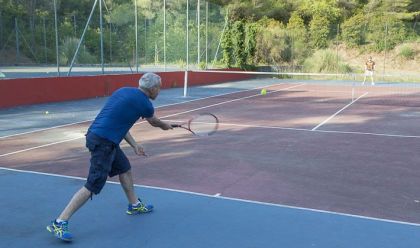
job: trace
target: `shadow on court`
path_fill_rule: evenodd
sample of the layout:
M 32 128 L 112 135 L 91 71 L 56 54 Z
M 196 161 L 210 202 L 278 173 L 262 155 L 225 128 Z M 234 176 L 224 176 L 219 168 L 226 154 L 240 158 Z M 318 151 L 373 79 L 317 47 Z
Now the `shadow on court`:
M 312 87 L 282 84 L 273 88 L 279 93 L 262 97 L 254 90 L 189 102 L 197 98 L 176 98 L 170 93 L 161 104 L 185 103 L 163 107 L 157 110 L 158 116 L 175 121 L 186 120 L 192 114 L 202 111 L 215 113 L 221 120 L 220 130 L 216 135 L 203 139 L 197 139 L 179 130 L 164 132 L 139 123 L 132 130 L 133 136 L 143 143 L 152 156 L 146 158 L 134 156 L 131 149 L 123 145 L 133 167 L 133 176 L 136 183 L 155 187 L 136 187 L 138 194 L 156 207 L 155 213 L 139 216 L 125 216 L 126 199 L 119 185 L 110 182 L 99 196 L 90 201 L 71 219 L 70 229 L 76 237 L 72 247 L 189 247 L 268 247 L 377 248 L 416 248 L 420 242 L 419 187 L 418 153 L 420 136 L 417 126 L 420 111 L 416 107 L 404 106 L 393 107 L 355 103 L 327 122 L 317 130 L 311 130 L 348 103 L 349 94 L 324 93 L 315 95 L 305 90 Z M 80 178 L 87 176 L 89 155 L 84 145 L 84 134 L 90 122 L 8 137 L 1 139 L 0 170 L 0 247 L 48 247 L 64 245 L 45 230 L 45 226 L 58 215 L 69 199 L 85 183 Z M 20 125 L 27 112 L 16 110 L 7 113 L 7 117 L 17 117 L 9 120 L 23 129 L 14 130 L 13 123 L 8 123 L 11 134 L 24 130 L 29 124 Z M 90 102 L 89 115 L 93 115 L 100 102 Z M 194 89 L 202 98 L 210 95 L 204 90 Z M 53 119 L 40 121 L 39 127 L 47 127 Z M 232 89 L 224 89 L 221 94 L 229 93 Z M 57 174 L 42 175 L 34 171 Z
M 397 247 L 416 248 L 420 240 L 419 227 L 414 226 L 312 211 L 258 203 L 240 201 L 208 196 L 141 187 L 136 187 L 136 191 L 147 201 L 153 203 L 157 209 L 152 213 L 136 216 L 125 215 L 126 202 L 119 185 L 107 184 L 102 193 L 89 202 L 75 215 L 70 223 L 70 227 L 75 236 L 74 242 L 69 246 L 74 247 L 192 247 L 214 248 L 218 247 L 324 247 L 393 248 Z M 68 197 L 83 184 L 83 180 L 36 174 L 1 170 L 0 174 L 2 191 L 0 204 L 3 215 L 0 221 L 0 247 L 7 247 L 47 247 L 59 247 L 68 245 L 53 237 L 45 228 L 49 220 L 55 216 L 66 203 Z

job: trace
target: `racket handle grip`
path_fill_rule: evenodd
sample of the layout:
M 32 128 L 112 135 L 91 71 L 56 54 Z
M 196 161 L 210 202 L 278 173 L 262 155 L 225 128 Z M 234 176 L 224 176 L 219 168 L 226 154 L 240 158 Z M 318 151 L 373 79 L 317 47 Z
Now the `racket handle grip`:
M 181 125 L 177 124 L 171 124 L 171 127 L 174 128 L 181 127 Z

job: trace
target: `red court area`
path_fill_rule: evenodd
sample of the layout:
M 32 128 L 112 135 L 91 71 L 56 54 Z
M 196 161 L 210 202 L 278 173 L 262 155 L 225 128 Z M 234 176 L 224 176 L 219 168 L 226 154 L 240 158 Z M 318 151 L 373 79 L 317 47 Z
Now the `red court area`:
M 197 113 L 210 112 L 218 116 L 220 120 L 219 132 L 209 137 L 195 137 L 180 129 L 165 131 L 151 127 L 142 121 L 138 123 L 130 130 L 137 141 L 144 145 L 149 157 L 137 157 L 124 141 L 122 145 L 132 164 L 135 183 L 145 185 L 257 201 L 415 223 L 420 223 L 420 172 L 419 168 L 420 132 L 417 127 L 420 119 L 420 108 L 415 106 L 401 106 L 377 105 L 355 100 L 351 87 L 328 87 L 321 92 L 314 86 L 297 83 L 276 85 L 268 88 L 268 95 L 261 96 L 258 89 L 229 94 L 158 108 L 156 114 L 163 119 L 176 123 L 186 120 Z M 80 177 L 87 177 L 90 156 L 84 146 L 84 135 L 90 123 L 74 125 L 0 139 L 2 150 L 0 161 L 2 167 Z

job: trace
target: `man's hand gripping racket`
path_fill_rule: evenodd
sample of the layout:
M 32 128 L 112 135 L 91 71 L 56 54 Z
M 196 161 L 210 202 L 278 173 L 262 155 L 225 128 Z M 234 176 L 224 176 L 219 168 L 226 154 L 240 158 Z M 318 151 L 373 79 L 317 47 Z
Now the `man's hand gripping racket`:
M 189 131 L 190 132 L 194 135 L 199 136 L 209 136 L 213 134 L 218 130 L 219 122 L 218 118 L 214 115 L 210 113 L 203 113 L 193 117 L 187 122 L 180 124 L 172 124 L 170 125 L 174 128 L 182 128 Z

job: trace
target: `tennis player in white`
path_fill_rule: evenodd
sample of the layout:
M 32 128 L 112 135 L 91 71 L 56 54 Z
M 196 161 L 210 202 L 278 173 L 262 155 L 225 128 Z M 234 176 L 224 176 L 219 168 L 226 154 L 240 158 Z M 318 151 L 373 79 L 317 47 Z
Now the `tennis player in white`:
M 374 72 L 375 68 L 375 63 L 372 59 L 372 57 L 369 57 L 365 64 L 365 70 L 364 79 L 362 85 L 364 85 L 368 76 L 370 76 L 371 80 L 371 84 L 374 85 L 375 85 L 373 77 Z

